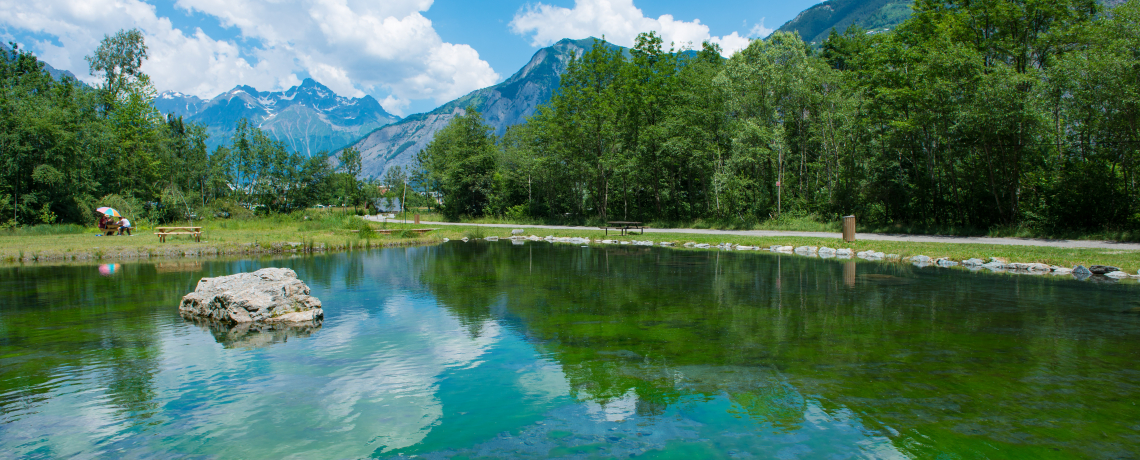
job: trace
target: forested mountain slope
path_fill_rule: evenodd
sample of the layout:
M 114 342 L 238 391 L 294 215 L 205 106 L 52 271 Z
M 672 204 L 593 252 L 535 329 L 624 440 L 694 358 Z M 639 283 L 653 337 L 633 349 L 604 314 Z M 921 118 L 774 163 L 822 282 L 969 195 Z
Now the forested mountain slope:
M 44 68 L 56 81 L 61 80 L 64 76 L 69 77 L 85 85 L 85 83 L 81 82 L 71 71 L 56 69 L 46 62 L 41 60 L 40 62 L 44 64 Z M 12 48 L 6 43 L 0 43 L 0 51 L 9 52 Z
M 593 45 L 595 38 L 577 40 L 564 39 L 549 47 L 540 49 L 524 67 L 505 81 L 490 87 L 474 91 L 427 113 L 411 115 L 403 120 L 378 129 L 352 145 L 362 152 L 363 162 L 362 176 L 379 177 L 390 167 L 395 165 L 408 166 L 414 161 L 416 154 L 430 143 L 435 133 L 448 124 L 456 115 L 465 113 L 465 108 L 472 106 L 481 113 L 485 121 L 501 135 L 509 126 L 521 123 L 536 110 L 537 106 L 548 101 L 569 61 Z
M 871 33 L 884 32 L 893 29 L 911 16 L 914 0 L 829 0 L 817 4 L 803 11 L 776 30 L 780 31 L 797 32 L 805 42 L 817 46 L 824 42 L 832 29 L 842 34 L 850 25 L 857 25 Z M 1105 8 L 1111 8 L 1124 2 L 1124 0 L 1097 0 Z
M 880 32 L 892 29 L 910 17 L 913 0 L 829 0 L 810 7 L 780 27 L 777 31 L 797 32 L 805 42 L 815 45 L 821 44 L 833 28 L 841 33 L 852 25 L 857 25 L 870 32 Z

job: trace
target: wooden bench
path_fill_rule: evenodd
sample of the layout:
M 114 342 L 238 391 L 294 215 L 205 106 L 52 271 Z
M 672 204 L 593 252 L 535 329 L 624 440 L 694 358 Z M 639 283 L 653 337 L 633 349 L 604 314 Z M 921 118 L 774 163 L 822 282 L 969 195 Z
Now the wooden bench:
M 155 235 L 158 235 L 160 242 L 165 242 L 166 236 L 173 235 L 189 235 L 193 236 L 196 242 L 200 242 L 201 231 L 202 227 L 155 227 Z
M 609 221 L 606 226 L 598 227 L 604 230 L 606 235 L 608 236 L 608 229 L 621 230 L 621 235 L 625 236 L 629 230 L 641 230 L 640 234 L 644 234 L 645 227 L 642 222 L 626 221 Z

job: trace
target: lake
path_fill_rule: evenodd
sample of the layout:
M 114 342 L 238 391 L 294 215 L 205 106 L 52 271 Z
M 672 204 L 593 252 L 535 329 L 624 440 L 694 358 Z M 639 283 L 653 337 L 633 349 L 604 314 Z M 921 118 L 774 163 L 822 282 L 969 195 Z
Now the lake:
M 383 458 L 415 455 L 424 458 L 1138 458 L 1140 450 L 1140 286 L 1023 275 L 999 275 L 907 265 L 810 259 L 796 256 L 636 247 L 582 247 L 564 244 L 454 241 L 442 245 L 303 257 L 237 261 L 170 260 L 102 266 L 0 267 L 0 451 L 14 458 Z M 292 267 L 324 304 L 325 321 L 317 327 L 233 329 L 181 319 L 177 303 L 203 276 L 221 276 L 266 267 Z

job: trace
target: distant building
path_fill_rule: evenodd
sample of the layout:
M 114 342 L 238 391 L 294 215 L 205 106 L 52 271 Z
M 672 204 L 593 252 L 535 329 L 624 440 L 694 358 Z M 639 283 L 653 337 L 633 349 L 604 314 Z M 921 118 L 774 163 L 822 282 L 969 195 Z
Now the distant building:
M 400 198 L 379 198 L 374 202 L 374 206 L 379 213 L 389 213 L 402 211 L 402 204 Z

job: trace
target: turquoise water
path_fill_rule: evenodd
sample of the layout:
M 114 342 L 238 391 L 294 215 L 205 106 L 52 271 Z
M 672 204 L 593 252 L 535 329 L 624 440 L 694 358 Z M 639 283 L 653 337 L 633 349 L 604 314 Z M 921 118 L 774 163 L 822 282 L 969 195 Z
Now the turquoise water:
M 0 270 L 0 452 L 15 458 L 384 458 L 415 455 L 426 458 L 1134 458 L 1140 456 L 1140 308 L 1138 287 L 1042 277 L 978 274 L 957 270 L 814 260 L 785 256 L 642 248 L 583 248 L 568 245 L 452 242 L 437 246 L 295 258 L 242 261 L 130 263 L 117 266 L 13 267 Z M 177 315 L 178 300 L 202 278 L 270 267 L 292 267 L 325 305 L 325 321 L 318 327 L 244 331 L 184 320 Z

